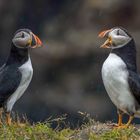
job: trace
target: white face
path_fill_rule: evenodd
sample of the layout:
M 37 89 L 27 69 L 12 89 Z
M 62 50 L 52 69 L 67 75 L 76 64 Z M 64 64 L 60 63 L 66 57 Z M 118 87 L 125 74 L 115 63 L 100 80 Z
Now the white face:
M 24 31 L 21 31 L 17 33 L 12 40 L 12 41 L 16 47 L 21 48 L 28 48 L 31 44 L 32 40 L 32 36 L 31 33 L 28 33 Z
M 107 37 L 107 39 L 101 47 L 104 48 L 110 48 L 114 49 L 123 47 L 124 46 L 130 41 L 132 40 L 132 37 L 129 35 L 128 34 L 126 31 L 120 28 L 114 28 L 107 30 L 103 31 L 99 34 L 100 35 L 98 36 L 102 38 Z
M 128 43 L 132 38 L 129 36 L 128 35 L 125 31 L 119 28 L 115 28 L 117 29 L 113 29 L 113 30 L 109 32 L 108 37 L 111 38 L 112 42 L 111 40 L 112 43 L 111 48 L 113 49 L 122 47 Z

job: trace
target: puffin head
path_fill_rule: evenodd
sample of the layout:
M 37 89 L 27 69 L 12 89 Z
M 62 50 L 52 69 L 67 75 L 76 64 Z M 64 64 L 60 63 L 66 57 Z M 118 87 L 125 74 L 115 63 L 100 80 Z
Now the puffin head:
M 20 29 L 16 31 L 12 40 L 12 41 L 15 46 L 15 47 L 23 49 L 27 48 L 25 49 L 30 48 L 34 48 L 41 47 L 42 45 L 42 43 L 40 39 L 33 33 L 32 32 L 31 30 L 27 29 Z
M 131 35 L 124 29 L 121 27 L 114 27 L 114 28 L 107 30 L 101 32 L 101 34 L 100 32 L 98 36 L 101 38 L 107 37 L 107 40 L 103 43 L 105 44 L 101 45 L 101 48 L 109 48 L 113 49 L 120 48 L 124 46 L 128 43 L 133 39 Z

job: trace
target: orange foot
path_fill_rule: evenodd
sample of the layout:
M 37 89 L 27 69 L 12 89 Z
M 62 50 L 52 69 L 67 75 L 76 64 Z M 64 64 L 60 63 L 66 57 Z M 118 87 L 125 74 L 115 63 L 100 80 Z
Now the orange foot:
M 6 121 L 7 125 L 9 125 L 10 127 L 11 123 L 11 119 L 9 111 L 7 114 L 6 112 Z
M 117 129 L 124 129 L 129 127 L 129 125 L 127 124 L 123 124 L 119 126 L 117 125 L 113 128 Z

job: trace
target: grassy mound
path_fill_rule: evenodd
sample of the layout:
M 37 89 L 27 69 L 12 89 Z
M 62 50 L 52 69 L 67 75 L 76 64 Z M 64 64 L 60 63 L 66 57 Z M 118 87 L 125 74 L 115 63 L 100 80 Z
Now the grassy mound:
M 114 124 L 110 122 L 105 123 L 101 123 L 93 120 L 94 119 L 91 119 L 90 115 L 86 113 L 78 112 L 81 116 L 84 123 L 86 119 L 86 123 L 81 126 L 77 126 L 77 128 L 73 129 L 70 128 L 69 125 L 66 125 L 64 120 L 67 118 L 66 115 L 53 119 L 50 116 L 47 121 L 43 123 L 38 122 L 40 123 L 31 124 L 28 122 L 26 117 L 23 117 L 22 124 L 21 122 L 18 115 L 15 115 L 13 123 L 9 126 L 5 124 L 5 118 L 3 118 L 3 123 L 0 127 L 0 140 L 140 140 L 140 126 L 138 125 L 136 126 L 132 125 L 128 128 L 124 129 L 120 129 L 114 128 Z M 54 122 L 58 125 L 54 130 L 51 126 Z
M 79 128 L 75 129 L 66 128 L 62 129 L 59 128 L 59 126 L 55 129 L 53 129 L 51 128 L 49 123 L 40 123 L 34 124 L 32 125 L 27 122 L 24 124 L 13 123 L 11 126 L 3 125 L 1 125 L 0 130 L 0 140 L 139 140 L 140 138 L 140 130 L 138 127 L 130 126 L 129 128 L 125 129 L 115 129 L 113 128 L 111 123 L 104 123 L 96 122 L 92 120 L 90 120 L 90 122 L 86 124 L 85 124 Z

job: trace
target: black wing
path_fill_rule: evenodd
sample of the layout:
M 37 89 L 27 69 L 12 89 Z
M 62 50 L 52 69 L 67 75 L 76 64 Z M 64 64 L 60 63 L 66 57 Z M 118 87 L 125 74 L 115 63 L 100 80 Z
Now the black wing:
M 20 84 L 21 76 L 22 76 L 19 70 L 17 69 L 19 68 L 9 67 L 11 66 L 6 66 L 0 70 L 0 105 L 1 105 L 12 95 L 19 85 Z
M 132 71 L 129 71 L 129 75 L 128 80 L 130 89 L 133 94 L 135 98 L 138 102 L 140 105 L 140 75 L 139 75 L 136 73 Z

